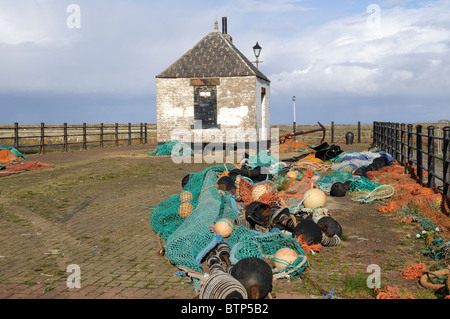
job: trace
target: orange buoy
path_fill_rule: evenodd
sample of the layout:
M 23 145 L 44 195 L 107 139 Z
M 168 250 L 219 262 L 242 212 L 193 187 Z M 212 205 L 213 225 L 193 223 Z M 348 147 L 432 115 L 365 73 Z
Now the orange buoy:
M 183 203 L 179 206 L 178 213 L 181 217 L 186 218 L 190 215 L 193 210 L 193 206 L 189 203 Z
M 295 261 L 298 257 L 298 255 L 294 249 L 287 247 L 283 247 L 276 252 L 273 258 L 274 265 L 277 269 L 281 270 L 285 268 L 291 264 L 295 262 Z
M 326 206 L 327 202 L 327 200 L 325 192 L 318 188 L 311 188 L 304 193 L 303 197 L 303 201 L 302 203 L 305 208 L 309 208 L 313 209 Z
M 297 179 L 298 175 L 295 171 L 290 171 L 286 174 L 286 178 L 287 177 L 290 179 Z
M 231 234 L 234 228 L 232 221 L 228 219 L 222 218 L 224 219 L 219 219 L 215 224 L 214 231 L 215 229 L 215 232 L 225 238 L 229 237 Z
M 191 192 L 187 191 L 183 191 L 180 195 L 180 201 L 184 203 L 191 202 L 193 198 L 193 196 Z

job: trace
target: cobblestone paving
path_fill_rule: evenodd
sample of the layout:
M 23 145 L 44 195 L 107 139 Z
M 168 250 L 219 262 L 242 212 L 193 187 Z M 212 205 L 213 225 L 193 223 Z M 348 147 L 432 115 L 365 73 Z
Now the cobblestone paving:
M 146 156 L 153 147 L 146 145 L 104 150 L 97 150 L 29 156 L 28 160 L 54 164 L 54 168 L 27 172 L 0 178 L 0 299 L 128 299 L 191 299 L 195 297 L 195 290 L 191 281 L 177 275 L 178 269 L 157 253 L 160 248 L 159 237 L 150 229 L 149 208 L 181 190 L 180 181 L 189 171 L 199 171 L 206 168 L 208 164 L 186 164 L 177 167 L 167 158 L 158 158 Z M 377 247 L 374 243 L 383 239 L 385 246 L 394 240 L 394 233 L 381 239 L 379 234 L 385 232 L 384 226 L 393 224 L 387 217 L 380 217 L 375 212 L 366 213 L 348 200 L 339 202 L 330 200 L 330 209 L 341 209 L 345 206 L 347 212 L 337 213 L 350 241 L 333 251 L 323 252 L 324 256 L 335 253 L 349 257 L 361 270 L 372 260 L 360 263 L 364 256 L 370 259 Z M 277 298 L 286 299 L 311 298 L 311 294 L 296 288 L 299 283 L 281 282 L 276 284 Z M 361 254 L 352 257 L 346 250 L 353 243 L 358 246 Z M 317 268 L 316 274 L 330 273 L 339 266 L 330 264 L 328 268 Z M 73 279 L 78 268 L 80 272 L 80 288 Z M 374 227 L 360 227 L 362 221 Z

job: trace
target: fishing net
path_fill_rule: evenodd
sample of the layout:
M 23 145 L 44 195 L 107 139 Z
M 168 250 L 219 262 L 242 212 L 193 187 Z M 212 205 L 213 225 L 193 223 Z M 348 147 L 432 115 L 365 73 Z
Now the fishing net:
M 190 155 L 188 156 L 194 155 L 193 151 L 187 144 L 174 140 L 176 141 L 169 141 L 165 143 L 158 146 L 157 147 L 154 151 L 148 153 L 149 156 L 161 156 L 174 155 L 181 156 Z
M 322 190 L 328 193 L 331 191 L 331 186 L 335 183 L 337 182 L 344 183 L 348 180 L 352 180 L 353 179 L 353 175 L 352 173 L 353 169 L 351 169 L 345 166 L 346 167 L 344 167 L 337 171 L 331 171 L 331 170 L 326 173 L 322 175 L 321 175 L 319 179 L 315 181 L 316 185 Z
M 389 198 L 395 193 L 394 189 L 391 185 L 387 185 L 373 181 L 365 177 L 361 176 L 356 176 L 351 179 L 351 182 L 349 191 L 352 195 L 352 200 L 365 203 L 375 202 L 373 201 Z
M 311 152 L 315 150 L 311 149 L 309 145 L 303 142 L 296 141 L 292 140 L 287 140 L 287 141 L 279 145 L 279 151 L 280 153 L 297 152 Z
M 226 175 L 227 171 L 235 167 L 213 166 L 201 172 L 188 174 L 190 178 L 180 194 L 172 196 L 167 200 L 160 203 L 150 212 L 152 229 L 165 241 L 165 250 L 166 256 L 172 264 L 185 271 L 192 271 L 203 274 L 201 265 L 203 259 L 209 251 L 222 241 L 226 241 L 231 250 L 230 259 L 234 263 L 241 259 L 248 257 L 270 258 L 279 248 L 286 247 L 294 249 L 299 256 L 298 260 L 283 272 L 293 275 L 303 271 L 307 264 L 305 254 L 301 247 L 292 236 L 286 236 L 279 231 L 264 233 L 258 232 L 247 228 L 243 225 L 235 226 L 230 236 L 225 239 L 211 231 L 209 226 L 221 218 L 226 218 L 232 220 L 237 219 L 242 214 L 236 205 L 236 197 L 227 192 L 219 190 L 216 185 L 219 176 Z M 243 177 L 239 185 L 240 200 L 251 201 L 252 192 L 255 197 L 255 188 L 261 188 L 258 199 L 272 203 L 276 196 L 275 184 L 269 181 L 254 184 Z M 181 206 L 187 203 L 186 198 L 192 206 L 190 214 L 180 214 L 186 217 L 180 216 L 179 210 Z M 183 192 L 190 192 L 193 196 L 184 196 Z M 261 197 L 266 193 L 266 197 Z
M 448 214 L 450 205 L 449 199 L 439 192 L 421 185 L 416 180 L 417 172 L 412 169 L 408 170 L 396 162 L 394 165 L 380 169 L 379 171 L 367 172 L 368 177 L 378 182 L 391 185 L 395 189 L 395 193 L 382 205 L 377 210 L 381 212 L 397 214 L 396 219 L 406 223 L 415 223 L 425 231 L 419 236 L 424 239 L 427 247 L 425 253 L 437 259 L 447 258 L 449 254 L 450 238 L 450 221 Z

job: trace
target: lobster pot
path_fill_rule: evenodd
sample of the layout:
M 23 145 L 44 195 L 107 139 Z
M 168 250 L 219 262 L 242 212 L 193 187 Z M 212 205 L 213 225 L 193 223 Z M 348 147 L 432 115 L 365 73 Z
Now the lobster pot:
M 202 299 L 248 299 L 247 293 L 245 289 L 241 283 L 229 274 L 223 272 L 214 275 L 208 278 L 208 279 L 202 287 L 200 293 L 199 298 Z

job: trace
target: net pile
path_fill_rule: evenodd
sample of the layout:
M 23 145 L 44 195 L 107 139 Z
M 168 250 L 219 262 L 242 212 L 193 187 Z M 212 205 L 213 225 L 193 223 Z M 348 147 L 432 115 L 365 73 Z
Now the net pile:
M 193 151 L 192 150 L 189 146 L 184 143 L 174 140 L 176 141 L 169 141 L 165 143 L 160 145 L 153 151 L 148 153 L 149 156 L 159 156 L 178 155 L 176 156 L 194 155 Z
M 381 170 L 368 173 L 368 177 L 378 182 L 391 185 L 395 190 L 395 194 L 391 197 L 389 202 L 387 202 L 377 210 L 384 212 L 395 212 L 404 207 L 417 207 L 421 214 L 428 218 L 435 224 L 450 231 L 450 220 L 442 211 L 449 211 L 449 202 L 441 193 L 429 188 L 419 185 L 411 173 L 406 173 L 405 168 L 399 164 L 395 165 L 383 168 Z
M 217 179 L 233 167 L 213 166 L 201 172 L 189 174 L 189 179 L 180 194 L 173 196 L 157 205 L 150 213 L 152 229 L 165 241 L 165 253 L 170 262 L 184 271 L 195 272 L 203 274 L 202 261 L 208 252 L 216 245 L 225 239 L 211 231 L 209 226 L 218 220 L 224 218 L 232 220 L 236 219 L 242 214 L 236 206 L 236 199 L 227 192 L 220 190 L 216 187 Z M 299 256 L 297 261 L 283 271 L 290 275 L 295 275 L 303 271 L 307 265 L 305 254 L 298 242 L 291 236 L 286 236 L 279 231 L 263 233 L 248 229 L 243 225 L 236 225 L 226 241 L 231 250 L 230 259 L 234 263 L 241 259 L 248 257 L 271 258 L 279 248 L 286 247 L 294 249 Z M 193 195 L 189 203 L 192 205 L 192 210 L 186 218 L 179 215 L 179 207 L 184 204 L 181 194 L 187 191 Z M 242 178 L 241 192 L 247 196 L 251 192 L 242 189 L 251 189 L 261 185 L 274 186 L 268 182 L 253 184 Z M 272 201 L 268 196 L 267 201 Z
M 287 140 L 287 141 L 279 145 L 279 152 L 282 153 L 294 152 L 313 151 L 308 144 L 302 142 L 291 140 Z
M 414 223 L 424 230 L 417 237 L 423 239 L 427 247 L 424 254 L 436 259 L 442 259 L 446 260 L 450 255 L 450 220 L 447 214 L 450 206 L 449 200 L 441 193 L 430 188 L 419 185 L 413 176 L 417 176 L 414 171 L 410 172 L 406 172 L 405 168 L 396 162 L 393 166 L 386 167 L 376 172 L 370 172 L 369 177 L 383 183 L 392 185 L 395 190 L 395 194 L 386 202 L 378 208 L 378 212 L 393 213 L 397 215 L 396 219 L 406 223 Z

